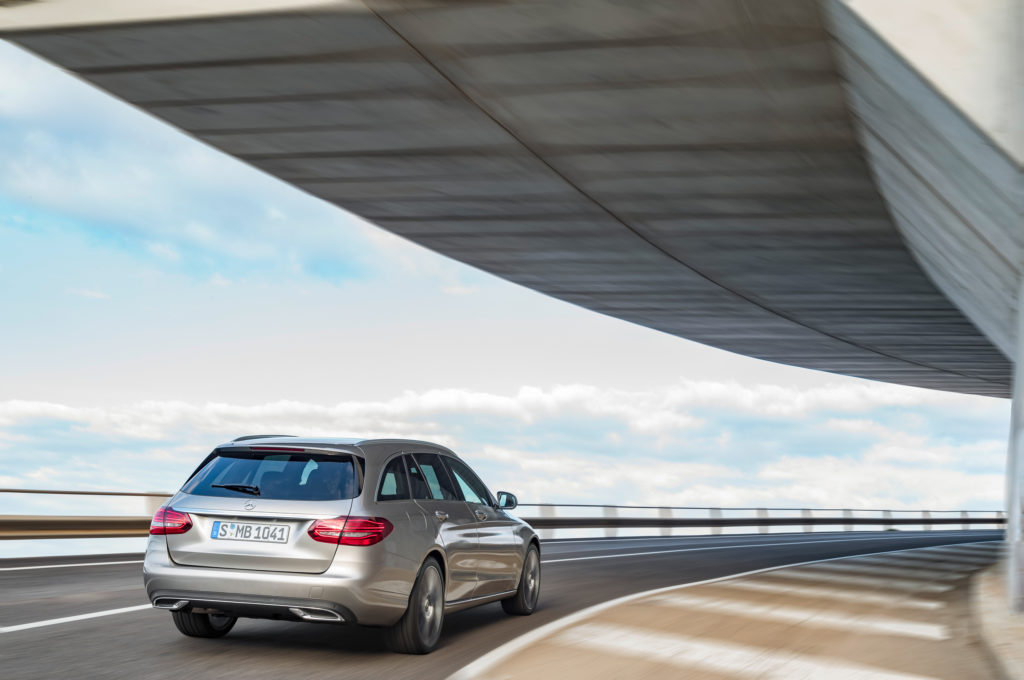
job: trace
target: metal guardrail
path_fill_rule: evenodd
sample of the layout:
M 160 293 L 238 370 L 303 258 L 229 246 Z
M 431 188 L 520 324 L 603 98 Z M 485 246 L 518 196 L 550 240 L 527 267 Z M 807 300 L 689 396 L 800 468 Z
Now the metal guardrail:
M 0 517 L 0 540 L 52 539 L 63 538 L 119 538 L 148 536 L 151 517 L 72 516 L 34 516 L 8 515 Z
M 876 526 L 888 530 L 904 527 L 919 526 L 926 530 L 944 527 L 966 530 L 977 526 L 999 528 L 1006 522 L 1002 511 L 965 511 L 818 509 L 796 508 L 701 508 L 689 507 L 520 504 L 519 509 L 536 508 L 532 516 L 520 515 L 546 538 L 553 538 L 556 531 L 603 530 L 605 536 L 618 536 L 620 530 L 655 529 L 662 535 L 670 535 L 677 529 L 707 529 L 712 534 L 721 534 L 724 529 L 755 528 L 763 533 L 774 527 L 801 527 L 806 533 L 827 526 L 841 527 L 845 531 L 854 531 L 856 527 Z M 0 515 L 0 540 L 137 537 L 147 536 L 151 516 L 108 516 Z M 141 493 L 123 492 L 42 490 L 4 488 L 0 493 L 138 497 L 147 499 L 151 511 L 168 498 L 169 494 L 154 492 Z
M 40 494 L 49 495 L 73 495 L 96 496 L 115 496 L 138 497 L 155 497 L 163 499 L 170 498 L 171 494 L 163 492 L 130 492 L 108 491 L 74 490 L 54 490 L 32 489 L 10 488 L 0 488 L 0 493 Z
M 657 529 L 662 536 L 670 535 L 677 529 L 707 529 L 707 533 L 718 535 L 729 529 L 751 528 L 765 534 L 773 527 L 800 527 L 803 532 L 811 532 L 821 527 L 835 527 L 844 531 L 854 531 L 858 528 L 875 527 L 892 531 L 900 527 L 920 527 L 925 530 L 988 528 L 1000 528 L 1006 523 L 1003 511 L 953 511 L 819 508 L 719 508 L 687 507 L 521 504 L 519 508 L 536 508 L 537 516 L 523 518 L 539 531 L 544 538 L 556 538 L 558 532 L 566 533 L 570 530 L 603 529 L 604 536 L 613 537 L 620 535 L 620 530 Z

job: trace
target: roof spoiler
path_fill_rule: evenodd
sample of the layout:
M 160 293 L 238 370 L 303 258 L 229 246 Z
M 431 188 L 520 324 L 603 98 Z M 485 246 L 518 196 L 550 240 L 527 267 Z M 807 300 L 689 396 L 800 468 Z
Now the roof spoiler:
M 260 435 L 247 435 L 238 437 L 232 440 L 232 442 L 237 442 L 249 440 L 267 438 L 290 437 L 295 437 L 295 435 L 267 434 Z

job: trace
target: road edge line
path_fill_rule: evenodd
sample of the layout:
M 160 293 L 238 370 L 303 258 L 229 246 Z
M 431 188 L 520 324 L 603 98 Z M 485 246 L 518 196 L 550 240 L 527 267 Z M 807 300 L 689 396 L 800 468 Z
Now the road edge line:
M 45 627 L 95 618 L 152 609 L 152 604 L 145 604 L 77 615 L 27 623 L 23 624 L 17 624 L 5 627 L 0 627 L 0 634 L 4 634 L 37 628 Z

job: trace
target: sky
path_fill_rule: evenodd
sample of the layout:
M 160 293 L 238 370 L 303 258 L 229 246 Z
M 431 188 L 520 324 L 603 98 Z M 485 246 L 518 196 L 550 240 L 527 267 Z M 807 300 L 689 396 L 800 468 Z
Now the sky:
M 471 463 L 492 488 L 513 491 L 522 502 L 597 503 L 704 506 L 1001 509 L 1009 401 L 896 386 L 778 365 L 720 351 L 553 300 L 416 246 L 203 145 L 5 42 L 0 46 L 0 487 L 173 492 L 212 447 L 226 439 L 257 432 L 424 438 L 450 446 Z M 0 513 L 140 512 L 128 503 L 0 494 Z

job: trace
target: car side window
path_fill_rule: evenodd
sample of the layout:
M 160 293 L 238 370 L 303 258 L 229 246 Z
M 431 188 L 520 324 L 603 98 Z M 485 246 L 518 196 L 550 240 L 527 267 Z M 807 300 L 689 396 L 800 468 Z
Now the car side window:
M 380 488 L 377 499 L 379 501 L 406 500 L 411 497 L 404 463 L 401 456 L 397 456 L 389 462 L 382 473 Z
M 429 487 L 417 462 L 411 455 L 406 455 L 401 458 L 406 462 L 412 498 L 428 500 L 432 498 Z
M 429 491 L 428 499 L 439 500 L 462 500 L 446 469 L 440 456 L 436 454 L 415 454 L 412 458 L 414 459 L 417 472 L 413 472 L 413 467 L 410 467 L 410 477 L 419 475 Z
M 446 461 L 466 501 L 483 505 L 493 506 L 491 497 L 486 487 L 465 463 L 455 458 L 447 457 Z

